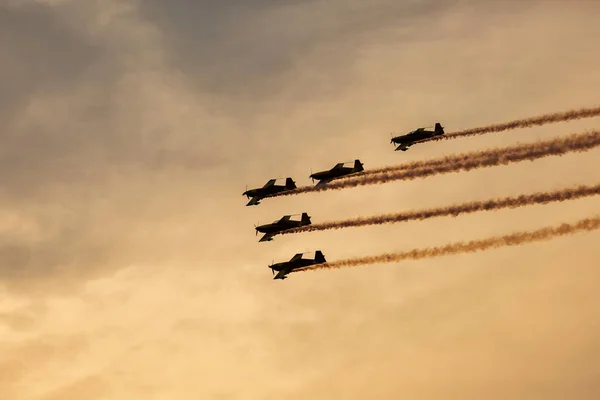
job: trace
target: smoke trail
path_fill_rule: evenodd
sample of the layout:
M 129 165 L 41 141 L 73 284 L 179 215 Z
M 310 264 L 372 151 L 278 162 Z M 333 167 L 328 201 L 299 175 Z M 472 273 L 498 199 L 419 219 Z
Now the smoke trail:
M 281 232 L 282 235 L 287 234 L 338 229 L 371 225 L 379 225 L 389 223 L 395 223 L 413 220 L 421 220 L 443 216 L 451 216 L 455 217 L 461 214 L 510 208 L 514 208 L 536 204 L 546 204 L 552 202 L 560 202 L 595 195 L 600 195 L 600 183 L 594 186 L 582 186 L 554 191 L 533 193 L 533 194 L 464 203 L 443 207 L 392 214 L 327 222 L 300 227 Z
M 419 143 L 431 141 L 454 139 L 462 137 L 499 132 L 519 128 L 524 128 L 552 123 L 567 121 L 598 116 L 600 115 L 600 107 L 595 107 L 591 108 L 583 108 L 564 112 L 552 113 L 529 118 L 516 120 L 505 123 L 491 125 L 454 132 L 449 134 L 426 139 Z
M 495 132 L 500 132 L 513 129 L 530 127 L 536 125 L 542 125 L 546 124 L 600 116 L 600 107 L 595 107 L 591 108 L 584 108 L 563 112 L 553 113 L 509 122 L 501 124 L 497 124 L 455 132 L 444 135 L 418 141 L 422 143 L 433 141 L 445 140 L 468 136 L 479 135 Z M 352 177 L 388 172 L 391 170 L 414 169 L 416 168 L 431 167 L 441 164 L 452 158 L 460 156 L 451 156 L 444 159 L 438 159 L 427 161 L 417 161 L 403 164 L 391 167 L 386 167 L 364 171 L 352 175 Z M 348 177 L 342 177 L 339 179 L 348 179 Z
M 429 160 L 419 161 L 415 161 L 403 164 L 371 169 L 345 177 L 341 177 L 347 179 L 351 177 L 353 178 L 361 176 L 377 174 L 410 169 L 427 168 L 431 168 L 450 163 L 463 162 L 467 159 L 485 159 L 493 156 L 498 153 L 499 149 L 498 148 L 476 152 L 464 153 L 455 155 L 447 156 Z M 528 150 L 526 145 L 524 146 L 520 146 L 505 148 L 506 150 L 510 149 L 515 154 L 518 148 L 525 152 Z
M 411 169 L 394 170 L 393 167 L 389 167 L 389 172 L 370 174 L 344 180 L 332 182 L 322 186 L 307 186 L 269 196 L 269 197 L 288 196 L 303 193 L 333 190 L 366 185 L 381 184 L 398 180 L 410 180 L 439 174 L 462 171 L 467 171 L 478 168 L 502 165 L 529 160 L 531 161 L 549 156 L 563 155 L 572 152 L 580 152 L 589 150 L 600 145 L 600 131 L 594 131 L 587 133 L 574 134 L 564 137 L 517 146 L 497 149 L 480 152 L 467 153 L 454 157 L 447 157 L 445 162 L 434 159 L 429 161 L 434 166 Z
M 434 159 L 421 161 L 416 161 L 390 166 L 370 169 L 368 170 L 339 178 L 347 180 L 351 178 L 356 178 L 361 176 L 378 174 L 396 171 L 408 170 L 409 169 L 432 168 L 449 163 L 453 163 L 468 159 L 476 159 L 486 158 L 497 153 L 498 149 L 493 149 L 484 151 L 467 153 L 461 153 L 457 155 L 446 156 Z
M 369 264 L 397 262 L 408 260 L 416 260 L 426 258 L 431 258 L 461 253 L 469 253 L 507 246 L 515 246 L 532 242 L 549 240 L 555 237 L 568 235 L 583 231 L 592 231 L 600 228 L 600 215 L 584 219 L 571 224 L 565 223 L 557 226 L 547 227 L 533 231 L 519 232 L 502 236 L 492 237 L 487 239 L 453 243 L 445 246 L 416 249 L 407 252 L 389 253 L 373 256 L 354 258 L 310 266 L 295 270 L 294 272 L 322 269 L 332 269 L 357 266 Z

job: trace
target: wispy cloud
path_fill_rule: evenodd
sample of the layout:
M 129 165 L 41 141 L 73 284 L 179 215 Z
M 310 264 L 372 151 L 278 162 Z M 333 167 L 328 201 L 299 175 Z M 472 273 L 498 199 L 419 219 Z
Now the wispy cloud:
M 584 217 L 596 211 L 593 199 L 510 211 L 519 218 L 491 213 L 453 225 L 437 220 L 411 225 L 390 244 L 387 226 L 307 235 L 259 246 L 250 227 L 258 220 L 303 211 L 335 218 L 452 203 L 597 182 L 597 157 L 591 152 L 509 167 L 389 185 L 331 193 L 327 196 L 286 197 L 251 210 L 240 195 L 245 185 L 262 184 L 270 177 L 293 176 L 301 185 L 309 182 L 310 169 L 360 157 L 369 169 L 512 144 L 517 135 L 490 135 L 428 144 L 400 155 L 389 147 L 389 132 L 423 126 L 439 119 L 449 131 L 595 104 L 600 80 L 596 47 L 598 5 L 592 2 L 399 1 L 142 1 L 10 0 L 0 4 L 0 299 L 0 391 L 2 400 L 107 397 L 116 400 L 146 397 L 166 399 L 191 397 L 248 399 L 388 397 L 463 398 L 498 393 L 503 398 L 542 393 L 535 382 L 553 382 L 549 398 L 570 388 L 569 397 L 585 398 L 598 357 L 593 324 L 597 319 L 595 235 L 565 237 L 552 243 L 453 258 L 441 265 L 424 259 L 418 269 L 347 270 L 342 274 L 300 274 L 276 286 L 266 266 L 271 259 L 284 259 L 307 248 L 321 248 L 328 257 L 340 259 L 427 244 L 482 237 Z M 564 134 L 564 125 L 528 129 L 532 141 L 543 135 Z M 597 129 L 592 119 L 570 122 L 569 131 Z

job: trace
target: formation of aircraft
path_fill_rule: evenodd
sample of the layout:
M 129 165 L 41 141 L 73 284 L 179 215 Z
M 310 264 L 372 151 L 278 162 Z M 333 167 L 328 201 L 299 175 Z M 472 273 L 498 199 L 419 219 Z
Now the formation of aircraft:
M 261 233 L 266 234 L 258 242 L 271 241 L 273 236 L 283 231 L 299 227 L 305 226 L 311 224 L 311 219 L 309 215 L 305 212 L 301 214 L 301 219 L 298 221 L 291 219 L 292 215 L 285 215 L 280 219 L 269 224 L 259 225 L 261 226 L 255 226 L 256 234 Z
M 418 142 L 432 137 L 439 136 L 445 134 L 444 129 L 439 122 L 435 124 L 433 131 L 429 131 L 424 128 L 419 128 L 404 135 L 392 137 L 390 143 L 398 146 L 395 151 L 399 150 L 406 151 L 411 146 Z
M 275 275 L 275 271 L 279 271 L 278 272 L 273 279 L 286 279 L 286 275 L 295 270 L 304 267 L 317 264 L 321 264 L 327 262 L 323 254 L 319 249 L 315 253 L 314 259 L 310 259 L 302 258 L 303 253 L 299 253 L 294 255 L 289 261 L 282 262 L 269 265 L 269 267 Z
M 280 193 L 286 191 L 292 190 L 298 188 L 292 178 L 288 177 L 286 181 L 285 185 L 275 185 L 276 179 L 270 179 L 263 187 L 247 190 L 242 194 L 250 199 L 246 206 L 256 205 L 260 204 L 260 200 L 264 198 L 269 195 Z
M 259 242 L 271 241 L 274 236 L 281 232 L 311 224 L 311 217 L 305 211 L 299 220 L 291 220 L 292 215 L 286 215 L 272 223 L 255 226 L 256 234 L 264 233 Z M 289 273 L 300 268 L 327 262 L 322 252 L 317 250 L 313 259 L 302 258 L 304 253 L 295 254 L 289 261 L 274 263 L 268 266 L 272 270 L 275 279 L 286 279 Z M 297 187 L 293 179 L 289 176 L 283 185 L 276 185 L 276 179 L 271 179 L 262 187 L 247 190 L 242 194 L 251 200 L 245 206 L 257 205 L 266 197 L 279 193 L 296 189 Z M 405 151 L 414 144 L 427 139 L 445 134 L 444 127 L 437 121 L 432 132 L 424 128 L 419 128 L 406 134 L 391 138 L 391 143 L 397 146 L 395 151 L 400 150 Z M 364 171 L 363 163 L 357 158 L 352 167 L 343 165 L 347 163 L 339 163 L 330 169 L 313 173 L 309 176 L 313 181 L 318 180 L 317 186 L 325 185 L 333 180 Z
M 319 181 L 315 186 L 320 186 L 330 182 L 335 179 L 352 174 L 359 172 L 364 171 L 363 165 L 358 158 L 354 162 L 353 167 L 345 167 L 344 164 L 346 163 L 339 163 L 335 165 L 335 166 L 328 170 L 312 173 L 309 177 L 314 181 L 315 179 Z

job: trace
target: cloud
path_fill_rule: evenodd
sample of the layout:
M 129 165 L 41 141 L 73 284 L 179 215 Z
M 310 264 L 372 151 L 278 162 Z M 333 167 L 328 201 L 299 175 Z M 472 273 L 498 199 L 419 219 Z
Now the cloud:
M 158 192 L 170 191 L 167 175 L 191 172 L 202 186 L 206 172 L 228 159 L 214 139 L 225 124 L 209 114 L 193 93 L 186 92 L 184 81 L 163 62 L 159 45 L 161 34 L 138 17 L 135 6 L 113 2 L 88 6 L 69 2 L 52 6 L 32 3 L 8 8 L 2 15 L 8 24 L 2 24 L 8 45 L 3 47 L 8 66 L 0 112 L 4 117 L 5 129 L 1 132 L 0 175 L 3 185 L 0 195 L 0 208 L 5 215 L 29 215 L 28 223 L 44 234 L 44 239 L 39 241 L 39 234 L 7 238 L 0 245 L 0 268 L 7 283 L 19 275 L 22 282 L 33 282 L 38 279 L 67 279 L 74 270 L 78 277 L 95 271 L 96 266 L 124 262 L 123 257 L 114 257 L 132 238 L 126 226 L 137 222 L 146 205 L 157 201 L 140 198 L 139 183 Z
M 412 26 L 426 17 L 435 17 L 452 7 L 452 1 L 413 1 L 394 4 L 387 1 L 376 1 L 367 3 L 354 1 L 329 3 L 320 1 L 284 1 L 262 0 L 251 4 L 238 0 L 227 2 L 197 2 L 189 0 L 177 0 L 166 4 L 160 1 L 147 1 L 142 4 L 141 12 L 163 29 L 168 45 L 168 53 L 173 64 L 193 77 L 198 89 L 219 95 L 263 102 L 266 96 L 283 94 L 290 78 L 298 73 L 297 68 L 303 59 L 322 58 L 324 50 L 332 45 L 338 47 L 337 57 L 330 57 L 317 68 L 346 73 L 346 67 L 359 52 L 364 39 L 369 33 L 396 23 Z M 322 94 L 320 88 L 314 87 L 318 94 Z M 203 23 L 198 25 L 198 18 L 202 18 Z
M 444 392 L 462 398 L 486 392 L 519 397 L 525 384 L 530 398 L 549 389 L 583 398 L 595 388 L 590 377 L 597 363 L 598 345 L 592 322 L 597 320 L 596 237 L 592 234 L 548 244 L 383 268 L 377 274 L 361 269 L 299 275 L 274 286 L 267 264 L 301 251 L 322 248 L 326 256 L 336 259 L 414 247 L 481 238 L 585 217 L 598 207 L 586 198 L 573 207 L 565 204 L 463 217 L 458 222 L 438 221 L 309 235 L 298 240 L 287 237 L 273 243 L 256 244 L 252 224 L 303 210 L 326 219 L 392 212 L 597 182 L 597 153 L 429 180 L 325 194 L 317 200 L 281 199 L 250 210 L 241 194 L 245 185 L 261 185 L 270 177 L 291 176 L 304 185 L 312 169 L 359 157 L 368 169 L 400 162 L 389 144 L 389 130 L 407 131 L 440 119 L 449 132 L 558 110 L 595 105 L 600 74 L 593 40 L 598 28 L 595 3 L 510 2 L 263 2 L 62 1 L 3 2 L 0 40 L 3 64 L 0 145 L 0 316 L 1 392 L 7 400 L 80 397 L 87 391 L 99 398 L 270 398 L 393 397 L 399 393 L 436 399 Z M 403 155 L 402 162 L 512 144 L 514 134 L 435 143 Z M 531 140 L 596 127 L 596 119 L 521 130 Z

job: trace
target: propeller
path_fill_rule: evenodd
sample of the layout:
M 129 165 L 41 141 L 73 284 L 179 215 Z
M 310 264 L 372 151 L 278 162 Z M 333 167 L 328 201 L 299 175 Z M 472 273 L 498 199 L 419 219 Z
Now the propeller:
M 312 176 L 313 175 L 312 168 L 310 169 L 311 175 L 311 179 L 313 184 L 314 184 L 314 178 Z
M 390 132 L 390 143 L 394 145 L 394 141 L 393 132 Z
M 256 224 L 254 224 L 255 230 L 255 235 L 256 237 L 258 233 L 257 226 L 258 228 L 258 223 Z
M 272 261 L 272 265 L 271 263 L 270 267 L 272 271 L 272 274 L 275 275 L 273 266 L 274 262 L 274 258 Z

